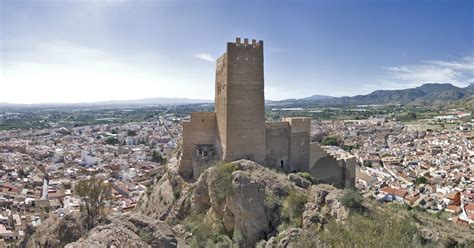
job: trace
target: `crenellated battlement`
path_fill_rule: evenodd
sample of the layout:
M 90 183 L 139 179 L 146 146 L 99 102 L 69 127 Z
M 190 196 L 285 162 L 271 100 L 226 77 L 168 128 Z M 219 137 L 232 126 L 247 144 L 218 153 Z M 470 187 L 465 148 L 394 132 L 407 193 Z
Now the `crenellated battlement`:
M 236 39 L 235 43 L 230 42 L 228 43 L 234 44 L 238 47 L 244 46 L 245 47 L 251 47 L 258 48 L 262 47 L 263 49 L 263 41 L 261 40 L 260 39 L 257 43 L 257 39 L 252 39 L 250 44 L 248 38 L 244 38 L 242 43 L 242 39 L 240 37 L 236 37 Z
M 308 132 L 309 133 L 311 129 L 311 118 L 305 117 L 285 117 L 287 118 L 283 118 L 283 121 L 289 123 L 292 129 L 292 133 L 304 132 Z

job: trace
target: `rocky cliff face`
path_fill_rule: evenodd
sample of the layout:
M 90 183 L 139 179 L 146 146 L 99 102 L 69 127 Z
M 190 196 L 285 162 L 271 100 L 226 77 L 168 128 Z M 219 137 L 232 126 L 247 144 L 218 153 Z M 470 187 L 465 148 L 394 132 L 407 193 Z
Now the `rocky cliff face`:
M 28 239 L 25 243 L 27 248 L 44 247 L 50 247 L 54 248 L 59 247 L 63 247 L 67 244 L 75 241 L 87 233 L 84 223 L 79 214 L 70 214 L 72 215 L 67 215 L 63 218 L 60 218 L 55 215 L 53 215 L 40 225 L 32 235 Z
M 26 243 L 26 247 L 31 248 L 48 247 L 66 247 L 70 248 L 87 247 L 121 247 L 125 248 L 132 247 L 148 247 L 167 248 L 178 247 L 178 241 L 173 230 L 168 224 L 136 213 L 117 216 L 110 216 L 102 221 L 99 225 L 89 231 L 84 226 L 79 214 L 68 215 L 63 218 L 59 218 L 53 216 L 40 225 Z
M 308 203 L 303 202 L 304 212 L 301 221 L 306 226 L 325 224 L 328 218 L 344 219 L 348 214 L 348 210 L 343 207 L 337 199 L 342 195 L 342 191 L 328 185 L 321 185 L 309 187 L 309 185 L 299 186 L 287 178 L 293 178 L 269 169 L 251 161 L 241 160 L 228 164 L 215 166 L 204 171 L 196 182 L 187 182 L 170 169 L 154 186 L 152 192 L 143 198 L 139 208 L 139 212 L 167 222 L 180 223 L 186 223 L 188 216 L 202 215 L 202 221 L 208 223 L 214 232 L 226 234 L 231 238 L 237 233 L 242 236 L 242 246 L 253 247 L 258 241 L 269 238 L 278 234 L 278 226 L 284 222 L 284 218 L 280 214 L 283 209 L 285 200 L 291 192 L 295 192 L 299 195 L 307 196 Z M 188 230 L 183 230 L 182 236 L 193 236 Z
M 92 247 L 102 248 L 113 247 L 122 248 L 133 247 L 147 247 L 168 248 L 177 247 L 178 241 L 175 236 L 174 232 L 168 224 L 161 222 L 139 214 L 133 214 L 124 216 L 111 218 L 109 224 L 101 225 L 98 226 L 93 229 L 85 236 L 76 241 L 65 246 L 67 248 Z

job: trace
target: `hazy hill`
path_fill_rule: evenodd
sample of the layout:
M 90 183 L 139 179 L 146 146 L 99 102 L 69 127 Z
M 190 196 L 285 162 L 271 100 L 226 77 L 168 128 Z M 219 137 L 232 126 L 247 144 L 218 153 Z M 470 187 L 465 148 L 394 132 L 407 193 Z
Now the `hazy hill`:
M 358 95 L 350 97 L 336 97 L 324 95 L 313 95 L 308 97 L 296 99 L 289 99 L 278 101 L 266 100 L 266 104 L 272 105 L 291 106 L 305 106 L 309 103 L 328 106 L 366 105 L 373 104 L 419 104 L 442 105 L 450 103 L 465 102 L 472 104 L 471 96 L 474 96 L 474 83 L 464 88 L 458 87 L 448 83 L 441 84 L 433 83 L 427 83 L 415 88 L 396 90 L 378 90 L 366 95 Z M 154 105 L 169 105 L 192 104 L 213 103 L 213 100 L 181 98 L 165 98 L 159 97 L 157 98 L 152 98 L 132 100 L 117 100 L 83 103 L 72 103 L 68 104 L 60 103 L 20 104 L 0 103 L 0 107 L 52 107 L 63 106 L 67 107 L 96 106 L 131 106 Z
M 50 103 L 28 104 L 20 104 L 4 103 L 0 103 L 0 107 L 79 107 L 102 106 L 131 106 L 154 105 L 173 105 L 190 104 L 211 103 L 214 101 L 210 100 L 199 99 L 181 98 L 170 98 L 156 97 L 158 98 L 153 98 L 130 100 L 118 100 L 104 101 L 94 102 L 72 103 Z
M 464 89 L 466 89 L 470 91 L 474 91 L 474 83 L 471 84 Z
M 296 98 L 281 100 L 282 102 L 287 101 L 312 101 L 325 100 L 334 98 L 336 97 L 324 95 L 311 95 L 313 96 L 303 98 L 295 99 Z
M 205 103 L 209 103 L 213 101 L 211 100 L 196 99 L 184 98 L 166 98 L 159 97 L 155 98 L 140 99 L 134 100 L 120 100 L 106 101 L 96 102 L 93 104 L 106 105 L 151 105 L 172 104 L 188 104 Z
M 358 95 L 350 97 L 339 97 L 317 98 L 308 97 L 300 99 L 292 100 L 293 103 L 300 103 L 309 101 L 325 105 L 356 105 L 379 104 L 432 104 L 430 103 L 440 104 L 462 100 L 466 99 L 470 96 L 474 94 L 474 85 L 471 85 L 465 88 L 460 88 L 448 83 L 443 84 L 427 83 L 415 88 L 396 90 L 378 90 L 366 95 Z

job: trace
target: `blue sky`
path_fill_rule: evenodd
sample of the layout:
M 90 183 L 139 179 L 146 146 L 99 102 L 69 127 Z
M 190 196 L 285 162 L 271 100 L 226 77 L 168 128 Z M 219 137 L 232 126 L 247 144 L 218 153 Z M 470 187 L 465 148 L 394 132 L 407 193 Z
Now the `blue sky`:
M 425 82 L 448 82 L 462 87 L 474 82 L 474 1 L 406 1 L 400 0 L 362 1 L 258 1 L 192 1 L 56 0 L 52 1 L 0 0 L 0 102 L 30 103 L 47 102 L 85 102 L 115 99 L 134 99 L 154 97 L 178 97 L 214 99 L 215 59 L 224 52 L 226 42 L 242 37 L 265 40 L 265 98 L 274 100 L 320 94 L 337 96 L 363 94 L 379 89 L 397 89 L 417 86 Z

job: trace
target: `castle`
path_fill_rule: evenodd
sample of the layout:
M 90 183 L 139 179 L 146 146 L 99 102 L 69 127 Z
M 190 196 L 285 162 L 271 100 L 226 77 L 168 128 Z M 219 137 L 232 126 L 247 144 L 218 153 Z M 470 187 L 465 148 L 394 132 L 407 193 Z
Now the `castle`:
M 278 122 L 265 122 L 264 89 L 264 70 L 263 41 L 252 40 L 236 38 L 235 43 L 228 41 L 226 52 L 217 60 L 215 92 L 215 112 L 199 112 L 191 113 L 190 120 L 183 122 L 182 143 L 182 150 L 179 162 L 179 171 L 182 176 L 188 178 L 196 178 L 199 174 L 202 166 L 215 160 L 233 161 L 240 159 L 249 159 L 267 166 L 277 168 L 287 172 L 308 172 L 321 181 L 342 187 L 354 187 L 356 159 L 352 156 L 340 156 L 326 152 L 319 144 L 310 142 L 311 118 L 286 118 Z

